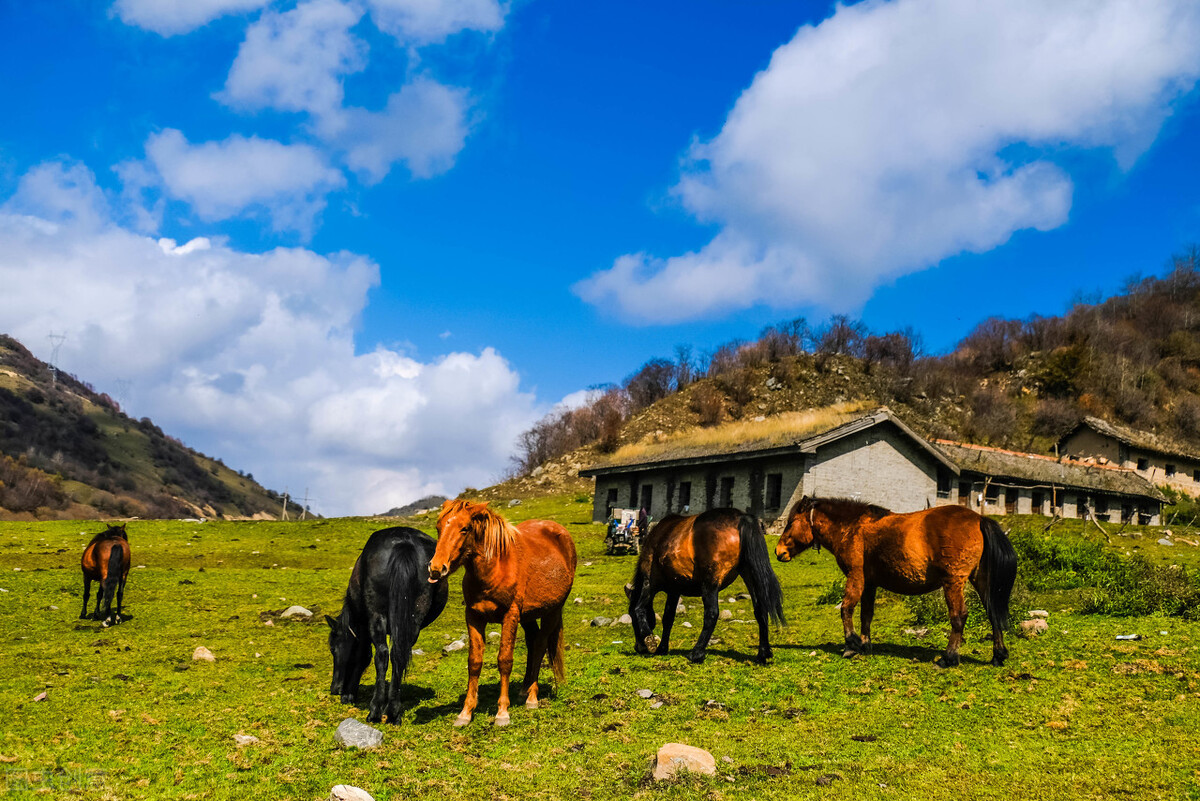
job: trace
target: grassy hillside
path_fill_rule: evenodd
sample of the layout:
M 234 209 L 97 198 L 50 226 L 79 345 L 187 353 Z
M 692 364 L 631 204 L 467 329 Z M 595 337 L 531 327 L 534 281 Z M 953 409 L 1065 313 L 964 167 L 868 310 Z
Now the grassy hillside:
M 123 413 L 112 399 L 66 373 L 55 373 L 12 338 L 0 335 L 0 519 L 74 519 L 104 517 L 170 518 L 175 517 L 275 517 L 282 511 L 282 498 L 244 475 L 168 436 L 149 419 L 134 420 Z M 300 508 L 293 504 L 290 511 L 299 514 Z
M 0 729 L 0 790 L 43 790 L 43 797 L 189 799 L 215 798 L 324 799 L 334 783 L 358 784 L 380 801 L 407 798 L 686 798 L 961 799 L 1198 798 L 1200 753 L 1193 726 L 1200 712 L 1200 622 L 1156 615 L 1114 617 L 1080 612 L 1092 590 L 1055 573 L 1019 600 L 1020 609 L 1048 609 L 1051 630 L 1037 639 L 1013 638 L 1007 666 L 991 668 L 985 628 L 972 622 L 961 669 L 939 670 L 931 662 L 945 642 L 944 625 L 918 622 L 920 610 L 891 595 L 877 605 L 875 656 L 850 660 L 841 658 L 841 625 L 826 591 L 840 575 L 828 553 L 810 554 L 777 568 L 790 625 L 774 634 L 776 658 L 767 668 L 751 663 L 757 635 L 747 600 L 721 603 L 733 619 L 720 621 L 707 663 L 694 667 L 685 658 L 700 625 L 700 605 L 692 599 L 677 620 L 672 654 L 659 660 L 634 656 L 629 626 L 591 627 L 588 621 L 625 612 L 622 586 L 634 570 L 632 558 L 602 556 L 601 527 L 590 524 L 590 501 L 562 495 L 531 500 L 507 510 L 516 519 L 547 516 L 565 524 L 579 545 L 580 565 L 567 615 L 567 680 L 533 713 L 517 706 L 507 730 L 490 726 L 498 692 L 493 639 L 485 657 L 480 714 L 466 730 L 452 727 L 466 683 L 466 650 L 443 654 L 442 646 L 466 632 L 457 574 L 443 616 L 422 634 L 404 693 L 409 707 L 401 727 L 386 726 L 380 750 L 356 753 L 335 748 L 332 733 L 344 716 L 364 720 L 374 678 L 369 669 L 358 707 L 343 707 L 328 695 L 330 664 L 321 612 L 337 613 L 355 555 L 377 522 L 349 519 L 296 523 L 148 521 L 129 525 L 135 563 L 125 598 L 133 620 L 112 629 L 79 619 L 79 551 L 92 530 L 70 522 L 0 523 L 0 639 L 0 705 L 9 710 Z M 711 750 L 719 775 L 650 786 L 645 778 L 655 749 L 674 740 Z M 1147 529 L 1113 547 L 1143 554 L 1155 565 L 1196 564 L 1200 548 L 1157 546 L 1157 531 Z M 1063 523 L 1052 530 L 1064 571 L 1072 571 L 1081 527 Z M 294 602 L 319 612 L 314 623 L 287 623 L 273 614 Z M 1041 536 L 1041 518 L 1008 518 L 1016 536 Z M 199 644 L 216 654 L 214 665 L 191 661 Z M 255 734 L 260 743 L 238 748 L 235 733 Z M 410 521 L 431 532 L 432 515 Z M 721 598 L 745 591 L 739 580 Z

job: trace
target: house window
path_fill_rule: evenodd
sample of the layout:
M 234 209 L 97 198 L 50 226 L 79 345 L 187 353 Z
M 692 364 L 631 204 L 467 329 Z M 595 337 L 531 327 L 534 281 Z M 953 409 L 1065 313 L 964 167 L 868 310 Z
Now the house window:
M 999 487 L 994 484 L 989 484 L 985 491 L 985 502 L 988 504 L 993 504 L 998 502 L 999 494 Z
M 648 514 L 652 507 L 653 487 L 649 484 L 641 486 L 641 508 L 645 508 Z
M 614 508 L 617 506 L 618 490 L 616 487 L 607 489 L 606 504 L 606 517 L 610 517 Z
M 679 511 L 688 512 L 690 508 L 691 482 L 680 482 L 678 489 L 678 499 Z
M 1037 514 L 1043 514 L 1044 496 L 1044 492 L 1036 490 L 1031 493 L 1031 505 L 1032 513 Z
M 961 505 L 970 507 L 972 502 L 971 496 L 972 486 L 970 482 L 960 482 L 958 486 L 959 495 L 958 500 Z
M 1016 511 L 1019 494 L 1018 489 L 1011 487 L 1005 489 L 1005 500 L 1006 512 L 1013 515 Z
M 722 477 L 720 480 L 720 499 L 719 506 L 728 508 L 733 506 L 733 492 L 735 479 L 732 477 Z
M 1200 482 L 1200 469 L 1198 469 L 1193 471 L 1193 482 Z
M 949 472 L 943 469 L 939 469 L 937 475 L 937 486 L 936 490 L 938 498 L 949 498 L 951 493 L 951 478 Z
M 1137 465 L 1136 469 L 1139 471 L 1146 471 L 1149 467 L 1149 463 L 1148 458 L 1142 457 L 1137 460 Z
M 1097 496 L 1094 501 L 1095 513 L 1098 520 L 1105 521 L 1109 520 L 1108 509 L 1108 499 L 1102 496 Z
M 778 473 L 774 473 L 766 475 L 766 486 L 765 505 L 767 509 L 773 510 L 777 510 L 781 507 L 782 484 L 782 474 Z
M 1165 464 L 1165 473 L 1166 477 L 1170 478 L 1176 475 L 1176 466 L 1173 464 Z

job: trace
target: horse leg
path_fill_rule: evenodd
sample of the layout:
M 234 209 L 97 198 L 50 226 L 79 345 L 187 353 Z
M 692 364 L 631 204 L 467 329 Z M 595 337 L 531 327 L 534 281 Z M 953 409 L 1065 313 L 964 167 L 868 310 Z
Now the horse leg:
M 662 623 L 662 637 L 655 651 L 655 655 L 666 655 L 669 651 L 669 640 L 675 617 L 679 600 L 679 593 L 671 591 L 667 591 L 666 596 L 666 605 L 664 609 Z
M 765 664 L 774 656 L 770 645 L 769 636 L 769 611 L 767 607 L 767 600 L 756 598 L 752 599 L 754 615 L 758 626 L 758 649 L 755 660 L 758 664 Z
M 991 665 L 1001 667 L 1008 655 L 1008 650 L 1005 644 L 1003 627 L 993 614 L 990 604 L 991 603 L 987 585 L 982 581 L 977 572 L 972 579 L 972 583 L 981 600 L 985 605 L 992 623 L 992 631 L 993 651 Z
M 946 652 L 938 663 L 943 667 L 950 667 L 957 666 L 960 662 L 959 649 L 963 640 L 963 635 L 967 614 L 963 592 L 963 585 L 960 580 L 946 585 L 944 591 L 946 602 L 948 607 L 951 631 Z
M 877 587 L 873 585 L 866 585 L 864 589 L 861 598 L 860 618 L 861 630 L 861 640 L 864 653 L 870 653 L 872 649 L 871 634 L 871 628 L 873 619 Z
M 688 659 L 695 664 L 702 663 L 706 656 L 706 650 L 719 615 L 719 602 L 717 584 L 705 585 L 701 596 L 703 603 L 704 610 L 702 628 L 698 640 L 688 655 Z
M 117 611 L 114 620 L 117 624 L 121 622 L 121 615 L 123 608 L 123 594 L 126 583 L 127 576 L 123 575 L 119 581 L 117 593 Z
M 522 625 L 525 635 L 527 651 L 527 662 L 523 683 L 523 687 L 526 698 L 525 705 L 527 709 L 538 709 L 538 680 L 541 666 L 547 647 L 548 635 L 551 627 L 548 625 L 540 629 L 536 620 L 532 618 L 528 622 L 522 621 Z
M 463 708 L 454 723 L 455 728 L 468 725 L 471 721 L 478 702 L 478 685 L 481 672 L 484 652 L 486 620 L 481 616 L 468 609 L 466 616 L 469 636 L 468 675 L 468 686 Z
M 509 703 L 509 687 L 514 658 L 515 643 L 519 624 L 519 609 L 514 605 L 506 615 L 502 623 L 498 662 L 498 668 L 500 676 L 500 694 L 497 715 L 493 723 L 497 726 L 506 726 L 510 724 Z
M 645 579 L 645 583 L 636 606 L 631 610 L 631 614 L 635 619 L 634 633 L 636 638 L 639 625 L 643 626 L 647 634 L 635 644 L 635 650 L 639 653 L 648 654 L 656 651 L 655 637 L 653 633 L 656 626 L 654 607 L 654 602 L 658 592 L 651 584 L 649 579 Z
M 387 625 L 387 621 L 384 615 L 371 612 L 369 623 L 370 638 L 375 650 L 375 659 L 376 679 L 374 693 L 367 717 L 367 722 L 381 722 L 385 705 L 390 691 L 387 675 L 389 660 L 389 651 Z
M 843 624 L 845 647 L 843 656 L 849 658 L 863 652 L 864 648 L 862 639 L 854 632 L 853 619 L 854 608 L 859 602 L 862 596 L 864 588 L 864 580 L 860 569 L 847 574 L 845 590 L 840 612 Z
M 87 619 L 87 609 L 90 598 L 91 590 L 91 579 L 85 572 L 84 578 L 83 607 L 79 617 L 81 619 Z

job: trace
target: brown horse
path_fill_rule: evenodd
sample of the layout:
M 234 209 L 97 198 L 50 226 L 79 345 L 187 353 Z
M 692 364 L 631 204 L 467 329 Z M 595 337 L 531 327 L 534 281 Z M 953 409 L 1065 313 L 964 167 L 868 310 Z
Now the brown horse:
M 94 536 L 85 549 L 81 559 L 81 565 L 84 581 L 83 606 L 79 619 L 86 619 L 92 580 L 97 580 L 99 585 L 93 619 L 120 623 L 123 601 L 123 594 L 131 561 L 131 553 L 125 526 L 109 526 L 105 531 Z M 111 606 L 115 593 L 117 604 L 116 616 L 112 617 Z
M 568 532 L 556 522 L 532 519 L 515 526 L 488 508 L 487 504 L 458 500 L 445 502 L 437 523 L 438 545 L 429 566 L 429 582 L 440 582 L 460 566 L 465 567 L 463 590 L 469 636 L 468 685 L 464 706 L 454 725 L 463 727 L 471 722 L 478 699 L 478 682 L 482 667 L 487 623 L 501 623 L 499 652 L 500 694 L 495 726 L 509 725 L 509 684 L 518 625 L 525 631 L 527 658 L 524 688 L 527 709 L 538 707 L 538 678 L 543 658 L 548 654 L 551 669 L 559 683 L 564 679 L 564 639 L 562 611 L 573 583 L 577 559 L 575 546 Z
M 756 518 L 735 509 L 714 509 L 694 516 L 669 515 L 652 528 L 644 540 L 633 582 L 626 587 L 634 630 L 635 650 L 639 653 L 667 654 L 679 596 L 701 596 L 705 608 L 701 634 L 687 657 L 694 663 L 702 663 L 719 614 L 718 593 L 741 575 L 749 591 L 760 633 L 756 661 L 764 664 L 772 655 L 768 631 L 768 617 L 783 623 L 781 588 L 772 568 L 761 525 Z M 654 647 L 654 599 L 659 591 L 665 591 L 667 596 L 661 641 Z
M 962 506 L 943 506 L 900 515 L 883 508 L 845 499 L 818 499 L 804 497 L 794 505 L 776 547 L 776 557 L 785 563 L 810 546 L 824 546 L 832 552 L 847 580 L 841 610 L 847 657 L 870 650 L 870 633 L 877 588 L 905 595 L 918 595 L 942 588 L 948 606 L 951 629 L 947 650 L 939 663 L 944 667 L 957 665 L 967 615 L 963 592 L 968 581 L 974 586 L 988 614 L 993 634 L 992 665 L 1002 665 L 1008 653 L 1002 633 L 1008 624 L 1008 606 L 1017 568 L 1017 554 L 998 523 Z M 861 637 L 853 631 L 853 610 L 861 600 Z

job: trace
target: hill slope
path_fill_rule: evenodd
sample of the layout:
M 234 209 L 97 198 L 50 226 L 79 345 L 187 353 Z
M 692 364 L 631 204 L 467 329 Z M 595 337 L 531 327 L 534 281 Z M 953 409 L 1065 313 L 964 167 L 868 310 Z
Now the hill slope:
M 123 413 L 116 402 L 71 375 L 53 371 L 12 337 L 0 335 L 0 519 L 57 519 L 109 517 L 175 518 L 179 517 L 274 518 L 282 511 L 282 497 L 217 460 L 196 452 L 166 434 L 149 419 L 135 420 Z M 289 503 L 289 512 L 299 514 L 301 507 Z

